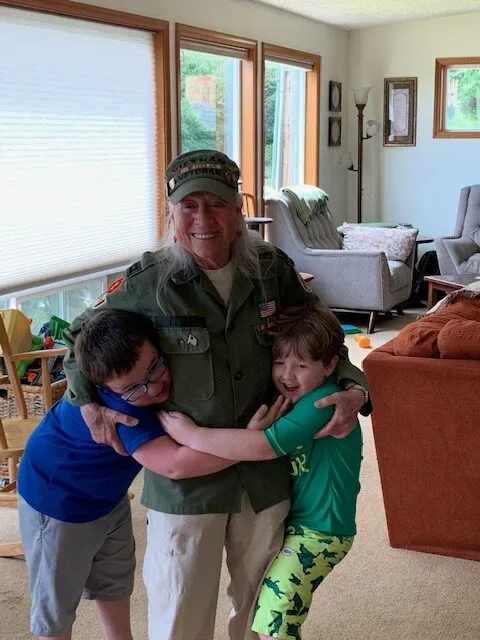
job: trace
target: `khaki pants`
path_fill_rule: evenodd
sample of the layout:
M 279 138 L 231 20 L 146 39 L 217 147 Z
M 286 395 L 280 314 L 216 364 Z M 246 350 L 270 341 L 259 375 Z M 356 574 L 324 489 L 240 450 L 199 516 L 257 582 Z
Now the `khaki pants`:
M 284 534 L 284 522 L 291 502 L 286 500 L 255 515 L 244 492 L 241 512 L 232 514 L 174 515 L 148 510 L 147 543 L 143 574 L 148 597 L 149 640 L 212 640 L 213 636 L 223 551 L 225 546 L 227 566 L 230 576 L 228 591 L 233 607 L 229 623 L 229 640 L 258 640 L 258 635 L 250 630 L 252 609 L 257 591 L 264 573 L 282 545 Z

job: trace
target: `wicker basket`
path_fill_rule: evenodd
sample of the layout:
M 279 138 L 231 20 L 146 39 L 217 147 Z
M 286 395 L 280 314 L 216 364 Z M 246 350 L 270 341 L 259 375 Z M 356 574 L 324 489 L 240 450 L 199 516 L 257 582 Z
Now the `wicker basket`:
M 29 417 L 41 417 L 46 413 L 44 403 L 42 386 L 21 384 L 27 408 L 27 413 Z M 10 384 L 0 385 L 0 418 L 4 419 L 11 418 L 18 416 L 18 410 Z M 65 392 L 67 387 L 67 382 L 65 378 L 52 383 L 52 401 L 53 403 L 62 397 Z M 6 398 L 2 391 L 6 392 Z
M 43 394 L 41 386 L 33 385 L 21 385 L 24 395 L 27 408 L 27 413 L 29 417 L 41 417 L 45 414 L 45 410 Z M 3 419 L 13 418 L 19 414 L 13 393 L 10 384 L 0 385 L 0 418 Z M 53 403 L 62 397 L 66 390 L 68 382 L 64 379 L 52 383 L 52 401 Z M 7 476 L 8 472 L 7 459 L 0 459 L 0 477 Z

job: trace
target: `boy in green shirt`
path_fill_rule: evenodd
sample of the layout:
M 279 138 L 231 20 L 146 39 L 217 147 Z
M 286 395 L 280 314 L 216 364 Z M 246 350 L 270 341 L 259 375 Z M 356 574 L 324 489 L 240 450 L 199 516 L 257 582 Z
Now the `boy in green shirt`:
M 314 439 L 315 434 L 332 418 L 334 406 L 318 410 L 314 405 L 315 401 L 342 389 L 329 377 L 335 369 L 344 339 L 342 328 L 333 314 L 323 309 L 302 307 L 286 310 L 279 315 L 275 326 L 272 377 L 280 397 L 270 410 L 262 405 L 248 425 L 248 429 L 215 429 L 198 427 L 191 419 L 179 413 L 161 412 L 160 416 L 165 430 L 178 442 L 198 451 L 233 460 L 263 460 L 288 455 L 290 460 L 292 483 L 292 501 L 283 546 L 264 577 L 255 609 L 252 627 L 262 640 L 271 638 L 300 639 L 300 628 L 310 608 L 313 592 L 351 548 L 356 530 L 355 517 L 357 496 L 360 488 L 359 475 L 362 456 L 362 436 L 359 423 L 347 437 L 340 439 L 329 437 Z M 293 406 L 285 416 L 276 419 L 285 400 Z

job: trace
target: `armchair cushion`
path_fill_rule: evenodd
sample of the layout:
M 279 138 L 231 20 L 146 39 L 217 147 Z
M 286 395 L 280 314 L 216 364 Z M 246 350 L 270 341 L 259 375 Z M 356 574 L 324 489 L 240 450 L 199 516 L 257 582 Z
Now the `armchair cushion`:
M 374 227 L 367 227 L 343 223 L 343 248 L 349 250 L 360 250 L 383 251 L 386 255 L 388 260 L 405 262 L 410 255 L 414 246 L 418 230 L 414 229 Z

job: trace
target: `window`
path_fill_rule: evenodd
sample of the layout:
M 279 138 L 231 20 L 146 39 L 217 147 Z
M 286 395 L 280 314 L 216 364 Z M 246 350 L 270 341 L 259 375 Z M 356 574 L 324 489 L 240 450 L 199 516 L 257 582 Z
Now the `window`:
M 0 209 L 2 213 L 2 245 L 0 276 L 0 296 L 13 296 L 26 308 L 55 306 L 72 312 L 81 306 L 80 299 L 96 299 L 98 287 L 85 294 L 82 288 L 64 292 L 64 303 L 41 293 L 43 301 L 25 300 L 17 292 L 74 278 L 83 280 L 99 272 L 117 270 L 154 245 L 163 221 L 163 186 L 156 176 L 163 173 L 169 153 L 168 84 L 168 22 L 66 1 L 45 0 L 41 12 L 0 6 Z M 8 4 L 31 7 L 31 2 L 19 0 Z
M 475 138 L 480 137 L 480 58 L 446 58 L 448 59 L 436 59 L 435 90 L 434 132 L 434 137 L 465 138 Z
M 96 300 L 107 288 L 107 277 L 100 277 L 67 286 L 61 289 L 49 290 L 33 295 L 25 295 L 0 299 L 0 308 L 16 308 L 22 310 L 24 314 L 32 320 L 32 333 L 37 334 L 43 324 L 49 321 L 52 315 L 59 317 L 70 322 L 88 307 L 93 305 Z
M 256 74 L 257 44 L 252 41 L 215 32 L 177 24 L 176 28 L 178 107 L 179 120 L 178 135 L 178 147 L 181 153 L 198 149 L 218 149 L 239 163 L 242 175 L 242 190 L 256 194 Z
M 263 65 L 263 109 L 264 189 L 265 193 L 277 190 L 288 184 L 292 185 L 301 183 L 318 184 L 319 102 L 320 58 L 314 55 L 263 43 L 262 53 Z
M 240 164 L 240 60 L 231 57 L 181 48 L 180 56 L 181 108 L 181 153 L 201 149 L 216 149 L 223 152 Z
M 265 173 L 265 189 L 279 190 L 283 186 L 304 183 L 304 165 L 305 115 L 306 69 L 271 61 L 265 60 L 265 140 L 264 151 Z

